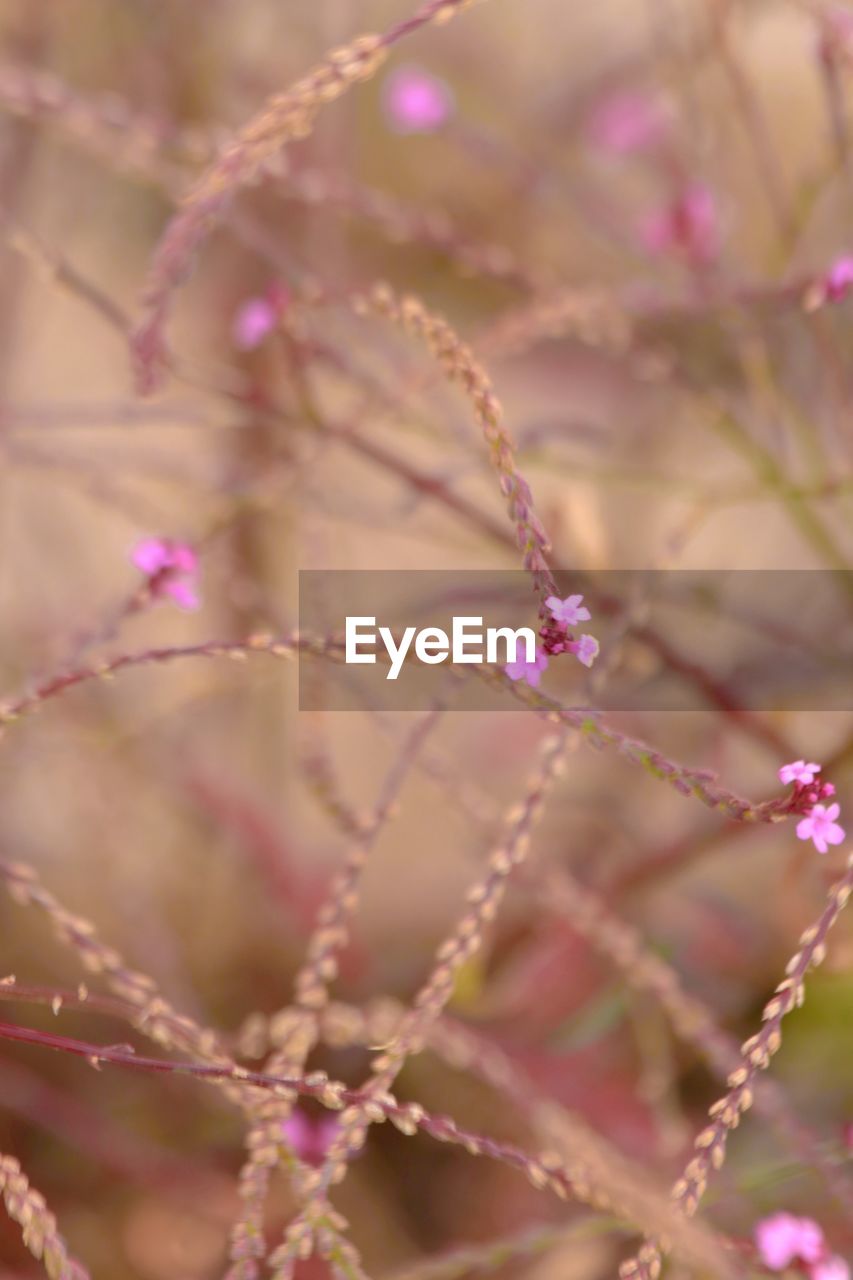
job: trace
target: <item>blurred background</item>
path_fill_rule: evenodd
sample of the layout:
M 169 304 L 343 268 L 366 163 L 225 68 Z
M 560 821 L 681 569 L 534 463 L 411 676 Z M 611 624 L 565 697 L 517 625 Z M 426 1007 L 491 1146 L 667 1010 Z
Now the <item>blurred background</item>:
M 404 0 L 180 0 L 0 0 L 0 451 L 0 666 L 9 701 L 53 675 L 111 655 L 282 631 L 296 624 L 298 569 L 518 569 L 511 528 L 471 407 L 418 342 L 351 308 L 350 297 L 381 279 L 446 316 L 491 375 L 561 569 L 848 569 L 853 552 L 851 430 L 853 8 L 803 0 L 600 0 L 594 5 L 492 0 L 397 44 L 377 76 L 319 113 L 315 130 L 229 207 L 179 294 L 170 337 L 180 368 L 155 399 L 134 398 L 127 342 L 151 254 L 177 202 L 221 142 L 335 46 L 410 16 Z M 239 664 L 213 658 L 145 665 L 49 699 L 0 740 L 0 856 L 34 864 L 45 884 L 191 1016 L 237 1039 L 249 1016 L 285 1007 L 321 896 L 417 717 L 298 710 L 295 665 L 261 655 Z M 642 933 L 738 1043 L 757 1027 L 763 1005 L 844 861 L 840 850 L 822 859 L 786 825 L 735 825 L 619 758 L 578 741 L 533 840 L 537 866 L 566 867 Z M 0 1150 L 17 1157 L 55 1211 L 70 1247 L 97 1276 L 192 1280 L 224 1274 L 242 1152 L 242 1122 L 216 1091 L 190 1081 L 103 1070 L 43 1049 L 4 1044 L 0 1056 Z M 449 1009 L 668 1187 L 721 1086 L 659 1010 L 526 884 L 510 895 L 480 956 L 466 968 Z M 492 844 L 502 809 L 520 799 L 546 725 L 507 696 L 507 711 L 443 716 L 406 780 L 398 811 L 375 845 L 335 997 L 353 1003 L 415 994 Z M 588 1210 L 540 1195 L 512 1169 L 379 1126 L 337 1198 L 372 1275 L 531 1227 L 560 1228 L 530 1255 L 489 1266 L 510 1275 L 610 1276 L 627 1242 Z M 797 757 L 822 761 L 843 806 L 851 778 L 853 727 L 847 711 L 769 712 L 744 723 L 710 701 L 702 712 L 613 716 L 615 725 L 756 800 L 778 792 L 778 766 Z M 841 1171 L 853 1109 L 853 930 L 844 920 L 773 1065 L 791 1105 Z M 736 1132 L 706 1205 L 720 1231 L 747 1238 L 757 1217 L 778 1209 L 817 1216 L 838 1252 L 851 1252 L 853 1225 L 758 1115 Z M 528 1118 L 491 1089 L 427 1051 L 405 1067 L 398 1092 L 471 1127 L 536 1149 Z M 73 993 L 83 972 L 41 917 L 2 900 L 0 974 Z M 542 688 L 567 703 L 592 702 L 621 661 L 661 662 L 631 643 L 643 595 L 626 602 L 623 633 L 592 676 L 554 661 Z M 3 1018 L 98 1043 L 146 1042 L 108 1013 L 5 1004 Z M 151 582 L 138 547 L 151 538 L 193 549 L 196 609 Z M 16 1226 L 0 1216 L 0 1275 L 37 1275 Z M 311 1062 L 358 1084 L 370 1058 L 360 1047 L 318 1050 Z M 294 1208 L 283 1178 L 269 1199 L 268 1236 L 275 1243 Z M 313 660 L 318 701 L 339 675 Z

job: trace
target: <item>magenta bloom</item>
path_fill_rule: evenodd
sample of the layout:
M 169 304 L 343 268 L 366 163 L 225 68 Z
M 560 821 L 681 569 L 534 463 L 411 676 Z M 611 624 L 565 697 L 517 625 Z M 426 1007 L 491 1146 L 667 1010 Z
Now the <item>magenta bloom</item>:
M 823 283 L 823 292 L 826 300 L 835 302 L 843 299 L 853 287 L 853 256 L 842 256 L 835 260 L 825 275 Z
M 246 351 L 256 349 L 275 327 L 278 319 L 277 311 L 271 302 L 265 297 L 253 297 L 246 300 L 235 313 L 232 325 L 232 341 L 238 349 Z
M 817 803 L 797 825 L 796 834 L 800 840 L 812 839 L 819 853 L 826 854 L 829 845 L 838 845 L 845 839 L 845 831 L 836 821 L 840 814 L 840 807 L 837 802 L 827 807 Z
M 809 785 L 814 781 L 816 774 L 821 771 L 821 765 L 814 763 L 806 763 L 803 759 L 781 766 L 778 776 L 781 782 L 786 785 L 793 783 Z
M 635 91 L 627 90 L 612 94 L 596 105 L 587 121 L 587 137 L 592 146 L 622 156 L 650 149 L 665 140 L 669 124 L 667 114 L 659 100 Z
M 817 1261 L 810 1269 L 810 1280 L 850 1280 L 850 1270 L 848 1264 L 838 1255 L 831 1255 Z
M 569 626 L 574 626 L 580 622 L 590 620 L 591 615 L 588 609 L 581 604 L 583 597 L 580 593 L 561 600 L 555 596 L 551 596 L 546 599 L 545 604 L 550 610 L 555 620 Z
M 720 229 L 716 202 L 710 189 L 699 183 L 691 183 L 667 206 L 653 213 L 647 220 L 641 230 L 642 239 L 648 249 L 657 254 L 680 254 L 696 265 L 707 265 L 717 257 L 720 249 Z
M 832 60 L 840 49 L 846 53 L 853 44 L 853 14 L 838 4 L 820 14 L 824 24 L 818 44 L 819 54 L 827 61 Z
M 181 608 L 189 611 L 196 610 L 200 603 L 197 590 L 198 557 L 189 545 L 163 538 L 148 538 L 139 542 L 133 550 L 131 557 L 133 563 L 149 580 L 149 585 L 154 594 L 170 596 Z
M 386 78 L 383 88 L 383 105 L 386 117 L 391 128 L 401 134 L 434 132 L 445 124 L 453 112 L 453 95 L 448 85 L 442 80 L 414 65 L 410 64 L 399 67 Z
M 297 1109 L 282 1123 L 282 1133 L 299 1157 L 308 1164 L 317 1165 L 322 1162 L 336 1136 L 339 1121 L 333 1116 L 323 1116 L 314 1121 L 302 1111 Z
M 585 634 L 579 637 L 577 641 L 570 643 L 569 648 L 583 665 L 589 668 L 592 666 L 600 651 L 599 643 L 593 636 Z
M 537 647 L 534 662 L 527 662 L 524 658 L 518 657 L 515 662 L 509 663 L 503 668 L 505 673 L 513 682 L 523 678 L 531 687 L 538 687 L 541 679 L 541 673 L 548 667 L 548 659 L 545 653 Z
M 795 1259 L 810 1264 L 816 1262 L 824 1255 L 824 1237 L 820 1226 L 809 1218 L 798 1218 L 784 1211 L 758 1221 L 754 1233 L 757 1248 L 762 1261 L 770 1269 L 780 1271 L 786 1269 Z

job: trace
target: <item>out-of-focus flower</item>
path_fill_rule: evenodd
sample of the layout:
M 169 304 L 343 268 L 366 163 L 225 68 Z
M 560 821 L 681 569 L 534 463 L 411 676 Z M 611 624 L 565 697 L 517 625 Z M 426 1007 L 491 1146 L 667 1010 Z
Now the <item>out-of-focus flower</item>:
M 568 646 L 582 664 L 587 667 L 592 666 L 600 651 L 599 643 L 593 636 L 584 634 Z
M 427 133 L 436 131 L 446 123 L 452 114 L 454 103 L 452 91 L 444 81 L 412 63 L 399 67 L 388 75 L 383 86 L 382 100 L 386 118 L 391 128 L 398 133 Z
M 545 602 L 555 620 L 569 626 L 574 626 L 580 622 L 590 620 L 591 615 L 587 607 L 582 605 L 583 596 L 575 593 L 562 600 L 555 596 L 548 597 Z
M 533 662 L 528 662 L 525 658 L 517 657 L 515 662 L 506 664 L 504 671 L 511 680 L 516 681 L 523 679 L 532 687 L 538 687 L 541 679 L 541 673 L 548 667 L 548 658 L 538 647 Z
M 287 304 L 288 296 L 287 290 L 282 285 L 273 285 L 264 294 L 247 298 L 236 310 L 232 322 L 231 333 L 234 346 L 240 350 L 248 351 L 257 348 L 276 327 Z
M 586 134 L 589 143 L 595 147 L 622 156 L 646 150 L 658 146 L 666 139 L 670 124 L 669 115 L 659 99 L 634 90 L 624 90 L 612 94 L 597 103 L 587 119 Z
M 232 338 L 235 346 L 241 350 L 251 350 L 257 347 L 273 329 L 276 323 L 276 317 L 273 307 L 265 298 L 255 297 L 247 300 L 240 306 L 235 314 L 232 327 Z
M 824 10 L 820 15 L 821 28 L 818 43 L 818 54 L 824 60 L 829 62 L 840 53 L 849 54 L 853 49 L 853 13 L 838 4 Z
M 778 776 L 781 782 L 787 785 L 795 782 L 799 784 L 807 785 L 813 782 L 817 773 L 821 772 L 821 766 L 816 763 L 807 763 L 803 759 L 781 766 Z
M 148 578 L 152 594 L 169 596 L 182 608 L 189 611 L 196 610 L 200 604 L 197 587 L 198 559 L 194 550 L 187 544 L 162 538 L 146 538 L 137 543 L 131 554 L 132 563 Z
M 299 1157 L 308 1164 L 316 1165 L 322 1162 L 338 1131 L 338 1119 L 333 1116 L 321 1116 L 315 1121 L 299 1109 L 295 1109 L 282 1125 L 282 1133 Z
M 838 1255 L 830 1255 L 815 1262 L 810 1268 L 810 1274 L 811 1280 L 850 1280 L 850 1268 L 843 1258 Z
M 808 1264 L 816 1262 L 824 1255 L 824 1238 L 822 1230 L 817 1223 L 806 1217 L 796 1217 L 784 1211 L 760 1220 L 755 1226 L 754 1236 L 759 1255 L 766 1266 L 773 1270 L 783 1270 L 796 1259 Z
M 797 825 L 796 832 L 799 839 L 813 841 L 819 853 L 826 854 L 829 845 L 838 845 L 845 839 L 845 831 L 836 821 L 840 814 L 840 807 L 837 802 L 827 807 L 821 804 L 815 805 Z
M 716 202 L 711 190 L 702 183 L 691 183 L 670 203 L 649 216 L 641 228 L 641 238 L 648 249 L 657 254 L 680 254 L 696 265 L 706 265 L 715 260 L 720 250 L 720 228 Z
M 837 301 L 845 297 L 853 285 L 853 256 L 840 256 L 831 266 L 825 277 L 825 288 L 827 298 L 831 301 Z

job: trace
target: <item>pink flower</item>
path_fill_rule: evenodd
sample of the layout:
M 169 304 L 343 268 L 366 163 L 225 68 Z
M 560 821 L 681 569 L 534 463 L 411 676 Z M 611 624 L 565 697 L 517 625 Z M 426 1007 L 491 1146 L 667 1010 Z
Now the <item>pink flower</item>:
M 811 1280 L 850 1280 L 850 1270 L 848 1264 L 838 1255 L 831 1255 L 818 1260 L 810 1269 Z
M 845 831 L 836 821 L 840 813 L 840 807 L 837 802 L 827 807 L 821 804 L 816 804 L 797 825 L 796 834 L 800 840 L 812 839 L 819 853 L 825 854 L 829 845 L 838 845 L 845 839 Z
M 672 203 L 652 214 L 641 228 L 641 236 L 647 248 L 656 254 L 680 253 L 695 265 L 705 265 L 713 261 L 719 253 L 720 239 L 719 221 L 715 199 L 711 191 L 701 183 L 690 183 Z
M 503 668 L 505 673 L 513 682 L 523 678 L 531 687 L 538 687 L 541 679 L 541 673 L 548 667 L 548 657 L 538 648 L 533 662 L 527 662 L 524 658 L 517 656 L 516 661 L 508 664 Z
M 232 326 L 232 337 L 235 347 L 241 350 L 252 350 L 259 346 L 276 325 L 276 314 L 271 304 L 266 299 L 259 297 L 248 298 L 240 307 L 235 314 Z
M 240 350 L 248 351 L 257 348 L 276 327 L 288 302 L 288 292 L 282 285 L 274 284 L 267 290 L 265 294 L 248 298 L 238 308 L 233 318 L 231 332 L 234 346 Z
M 822 293 L 825 300 L 834 302 L 842 300 L 850 291 L 853 286 L 853 256 L 840 256 L 830 267 L 823 279 Z
M 758 1252 L 764 1264 L 772 1270 L 784 1270 L 795 1259 L 808 1263 L 816 1262 L 822 1257 L 824 1249 L 824 1237 L 820 1226 L 809 1218 L 798 1218 L 783 1211 L 761 1220 L 756 1224 L 754 1235 Z
M 781 766 L 778 776 L 781 782 L 786 785 L 796 782 L 803 785 L 809 785 L 814 781 L 816 774 L 821 771 L 821 765 L 814 763 L 806 763 L 803 759 Z
M 199 607 L 196 581 L 198 566 L 197 555 L 189 545 L 162 538 L 148 538 L 140 541 L 133 550 L 131 557 L 133 563 L 149 580 L 149 586 L 155 595 L 168 595 L 183 609 L 191 611 Z
M 415 65 L 410 64 L 399 67 L 386 78 L 383 88 L 383 104 L 385 113 L 391 128 L 396 132 L 404 134 L 434 132 L 446 123 L 453 111 L 453 96 L 448 84 Z
M 588 668 L 592 666 L 600 651 L 599 643 L 592 635 L 582 635 L 568 646 L 582 664 Z
M 627 90 L 614 93 L 596 105 L 587 121 L 587 138 L 593 145 L 617 155 L 627 155 L 657 146 L 665 139 L 669 124 L 668 116 L 660 101 L 635 91 Z
M 838 52 L 848 52 L 853 44 L 853 14 L 840 6 L 834 6 L 820 15 L 823 25 L 818 44 L 819 55 L 826 61 L 832 61 Z
M 282 1125 L 282 1133 L 297 1155 L 305 1162 L 316 1165 L 322 1162 L 337 1133 L 339 1120 L 333 1116 L 322 1116 L 315 1121 L 297 1108 Z
M 551 596 L 546 599 L 545 603 L 556 620 L 568 626 L 574 626 L 580 622 L 590 620 L 591 615 L 588 609 L 580 604 L 584 598 L 580 593 L 561 600 L 555 596 Z

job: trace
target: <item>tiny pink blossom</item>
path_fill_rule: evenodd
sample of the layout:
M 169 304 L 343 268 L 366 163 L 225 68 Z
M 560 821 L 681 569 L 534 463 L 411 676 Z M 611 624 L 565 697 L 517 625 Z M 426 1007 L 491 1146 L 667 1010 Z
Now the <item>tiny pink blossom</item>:
M 504 668 L 505 673 L 512 681 L 524 680 L 532 687 L 538 687 L 541 679 L 541 673 L 548 667 L 548 659 L 545 653 L 537 647 L 534 661 L 528 662 L 525 658 L 517 656 L 516 661 L 506 664 Z
M 582 664 L 588 668 L 592 666 L 600 651 L 600 644 L 593 636 L 584 634 L 568 646 Z
M 596 105 L 587 121 L 587 138 L 592 145 L 617 155 L 626 155 L 649 149 L 660 144 L 665 139 L 669 124 L 667 113 L 659 100 L 635 91 L 627 90 L 614 93 Z
M 796 834 L 800 840 L 812 839 L 819 853 L 826 854 L 829 845 L 838 845 L 845 839 L 845 831 L 836 821 L 840 814 L 840 807 L 837 802 L 827 807 L 821 804 L 816 804 L 797 825 Z
M 821 14 L 823 26 L 818 43 L 818 52 L 825 61 L 831 61 L 838 51 L 848 52 L 853 45 L 853 14 L 839 5 L 832 7 Z
M 322 1162 L 338 1131 L 338 1120 L 333 1116 L 324 1116 L 314 1121 L 302 1111 L 297 1108 L 282 1124 L 282 1133 L 297 1154 L 304 1162 L 317 1165 Z
M 650 215 L 641 229 L 642 239 L 648 249 L 658 254 L 680 253 L 696 265 L 707 265 L 718 256 L 720 245 L 720 230 L 716 202 L 711 191 L 703 184 L 691 183 L 670 204 Z
M 574 594 L 562 600 L 555 596 L 551 596 L 546 599 L 545 603 L 556 620 L 569 626 L 574 626 L 580 622 L 590 620 L 591 615 L 588 609 L 581 604 L 584 597 L 580 594 Z
M 278 314 L 272 302 L 267 297 L 251 297 L 242 303 L 235 313 L 232 325 L 232 341 L 239 350 L 249 351 L 257 348 L 275 327 L 278 319 Z
M 196 610 L 199 606 L 196 580 L 199 561 L 194 550 L 187 544 L 160 538 L 148 538 L 140 541 L 133 550 L 131 557 L 133 564 L 149 578 L 149 584 L 157 595 L 168 595 L 182 608 L 189 611 Z
M 824 1237 L 820 1226 L 809 1218 L 799 1218 L 785 1212 L 781 1212 L 761 1220 L 756 1224 L 754 1235 L 758 1252 L 764 1264 L 772 1270 L 784 1271 L 795 1259 L 808 1263 L 816 1262 L 822 1256 L 824 1249 Z
M 821 766 L 816 763 L 806 763 L 803 759 L 781 766 L 778 776 L 781 782 L 786 785 L 796 782 L 803 785 L 810 785 L 815 779 L 816 774 L 821 771 Z
M 822 290 L 824 298 L 828 301 L 837 302 L 847 296 L 853 286 L 853 256 L 840 256 L 831 266 L 824 276 Z
M 399 67 L 386 78 L 383 88 L 383 105 L 387 120 L 394 131 L 402 134 L 434 132 L 446 123 L 453 111 L 453 96 L 449 87 L 443 80 L 412 64 Z
M 850 1280 L 850 1269 L 847 1263 L 838 1255 L 830 1255 L 819 1260 L 810 1267 L 810 1280 Z

